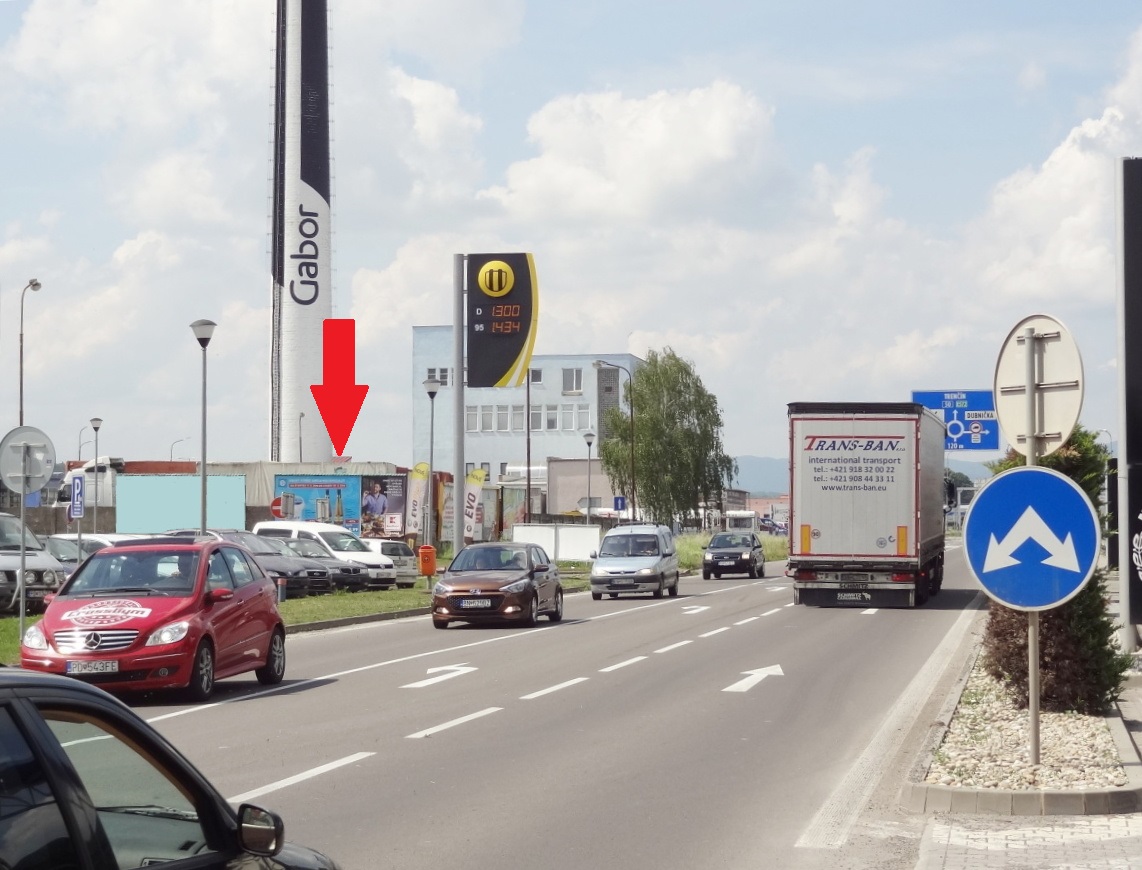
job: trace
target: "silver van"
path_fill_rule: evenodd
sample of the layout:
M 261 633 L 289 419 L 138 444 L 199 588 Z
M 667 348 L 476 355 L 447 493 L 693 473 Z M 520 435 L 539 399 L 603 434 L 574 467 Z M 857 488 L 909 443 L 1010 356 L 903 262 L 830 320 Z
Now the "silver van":
M 589 554 L 593 560 L 590 578 L 591 597 L 595 600 L 601 599 L 604 593 L 615 599 L 619 594 L 648 592 L 658 599 L 668 592 L 671 597 L 678 595 L 680 574 L 678 556 L 673 534 L 667 526 L 650 524 L 633 524 L 619 526 L 607 532 L 600 543 L 599 551 Z
M 24 525 L 19 517 L 8 513 L 0 513 L 0 612 L 19 612 L 19 580 L 21 564 L 21 549 L 23 549 L 24 585 L 25 608 L 38 611 L 42 610 L 44 597 L 47 593 L 56 591 L 66 578 L 66 571 L 59 561 L 46 549 L 44 544 Z

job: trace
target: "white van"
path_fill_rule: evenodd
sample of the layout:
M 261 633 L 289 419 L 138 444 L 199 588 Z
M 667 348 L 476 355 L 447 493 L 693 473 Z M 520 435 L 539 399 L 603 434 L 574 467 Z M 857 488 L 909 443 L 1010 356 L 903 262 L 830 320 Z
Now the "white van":
M 590 554 L 593 561 L 590 582 L 592 600 L 600 600 L 605 593 L 614 598 L 623 593 L 649 592 L 658 599 L 668 592 L 671 597 L 678 596 L 680 574 L 678 557 L 673 534 L 667 526 L 648 524 L 633 524 L 615 527 L 604 535 L 598 551 Z
M 364 564 L 368 569 L 369 581 L 366 589 L 387 589 L 396 585 L 397 573 L 393 561 L 388 557 L 369 548 L 362 540 L 342 526 L 328 523 L 290 520 L 274 520 L 255 523 L 251 531 L 261 536 L 306 539 L 315 542 L 331 555 L 343 561 Z

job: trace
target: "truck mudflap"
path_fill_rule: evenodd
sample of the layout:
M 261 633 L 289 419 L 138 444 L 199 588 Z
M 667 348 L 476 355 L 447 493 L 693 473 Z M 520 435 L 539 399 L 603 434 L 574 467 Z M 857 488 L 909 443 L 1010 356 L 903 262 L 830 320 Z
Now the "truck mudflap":
M 804 604 L 810 606 L 869 607 L 915 607 L 915 586 L 910 583 L 875 583 L 863 584 L 858 587 L 839 584 L 816 582 L 794 582 L 794 604 Z

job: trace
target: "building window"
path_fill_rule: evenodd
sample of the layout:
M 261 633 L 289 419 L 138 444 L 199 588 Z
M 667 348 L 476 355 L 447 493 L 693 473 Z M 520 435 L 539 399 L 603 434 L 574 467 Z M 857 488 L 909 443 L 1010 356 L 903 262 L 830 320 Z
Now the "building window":
M 503 432 L 510 431 L 509 426 L 510 421 L 509 412 L 509 406 L 505 405 L 496 405 L 496 430 Z
M 531 368 L 533 369 L 529 369 L 530 381 L 533 384 L 542 384 L 543 382 L 541 369 Z
M 427 380 L 436 380 L 443 386 L 447 386 L 449 382 L 448 379 L 450 368 L 427 368 Z
M 480 464 L 481 469 L 485 472 L 485 479 L 490 478 L 490 463 L 484 462 Z
M 501 478 L 507 477 L 507 470 L 508 462 L 501 462 L 499 468 L 499 474 Z
M 563 388 L 562 392 L 565 394 L 577 394 L 582 393 L 582 369 L 578 368 L 565 368 L 562 370 L 563 382 Z
M 559 407 L 555 405 L 546 405 L 546 430 L 558 430 Z
M 512 417 L 512 421 L 511 425 L 512 431 L 524 431 L 524 405 L 513 405 L 511 411 Z
M 543 409 L 541 405 L 532 405 L 530 412 L 530 427 L 532 431 L 540 431 L 543 427 Z
M 470 474 L 474 470 L 475 464 L 471 462 L 467 462 L 465 465 L 465 475 Z
M 481 421 L 480 430 L 486 432 L 493 431 L 493 406 L 480 406 L 480 415 Z
M 591 429 L 590 418 L 590 404 L 579 404 L 577 407 L 577 429 L 585 431 Z
M 466 412 L 465 416 L 466 420 L 465 427 L 467 432 L 474 432 L 478 431 L 478 411 L 477 406 L 466 406 Z
M 571 404 L 563 404 L 561 407 L 561 428 L 564 430 L 573 430 L 575 427 L 575 406 Z

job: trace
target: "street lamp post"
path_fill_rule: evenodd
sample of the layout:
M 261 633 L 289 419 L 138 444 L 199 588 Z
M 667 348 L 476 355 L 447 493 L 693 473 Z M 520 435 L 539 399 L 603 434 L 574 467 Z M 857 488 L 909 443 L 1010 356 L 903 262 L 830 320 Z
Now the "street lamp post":
M 635 445 L 635 416 L 633 382 L 633 376 L 630 370 L 622 365 L 601 360 L 596 360 L 592 365 L 597 369 L 604 367 L 609 367 L 621 369 L 627 374 L 629 386 L 630 438 L 631 444 L 630 448 L 631 498 L 630 513 L 631 521 L 634 522 L 636 518 Z
M 583 437 L 587 445 L 587 457 L 588 461 L 587 470 L 587 497 L 586 520 L 587 524 L 590 525 L 591 507 L 591 449 L 596 436 L 593 432 L 588 431 L 584 433 Z
M 298 423 L 299 463 L 303 461 L 303 449 L 302 426 L 302 421 L 306 415 L 302 410 L 300 413 L 299 411 Z
M 77 453 L 77 460 L 81 460 L 83 444 L 90 443 L 90 440 L 86 441 L 82 439 L 83 431 L 89 427 L 86 423 L 79 431 L 77 439 L 78 444 Z
M 171 443 L 170 448 L 170 461 L 173 462 L 173 458 L 174 448 L 177 444 L 185 441 L 190 440 L 190 436 L 189 436 L 178 439 Z
M 40 282 L 33 278 L 26 284 L 21 293 L 20 302 L 19 335 L 19 425 L 24 426 L 23 352 L 24 342 L 24 299 L 27 289 L 38 291 L 41 287 Z
M 103 421 L 101 418 L 95 417 L 90 419 L 90 424 L 94 432 L 94 449 L 95 453 L 94 462 L 94 496 L 93 519 L 92 530 L 93 534 L 98 533 L 98 524 L 97 520 L 98 516 L 99 494 L 100 466 L 100 460 L 98 446 L 99 431 Z
M 201 460 L 200 464 L 201 494 L 200 534 L 205 536 L 207 525 L 207 368 L 207 348 L 216 325 L 213 321 L 201 319 L 192 323 L 191 327 L 196 338 L 202 349 L 201 419 Z
M 426 500 L 427 514 L 425 533 L 425 542 L 430 546 L 433 542 L 433 529 L 434 525 L 433 504 L 434 427 L 434 401 L 438 391 L 442 385 L 440 381 L 431 378 L 422 382 L 430 401 L 430 449 Z M 432 578 L 428 578 L 428 584 L 432 585 Z

